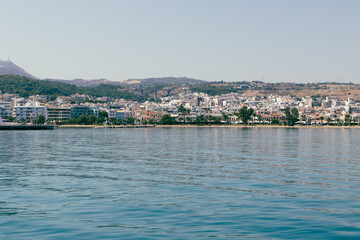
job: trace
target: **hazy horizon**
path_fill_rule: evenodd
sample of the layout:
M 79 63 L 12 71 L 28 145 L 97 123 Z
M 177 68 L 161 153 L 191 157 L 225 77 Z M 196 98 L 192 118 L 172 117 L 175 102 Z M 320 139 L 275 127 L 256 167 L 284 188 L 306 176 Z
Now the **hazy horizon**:
M 116 81 L 131 79 L 158 77 L 186 77 L 210 81 L 249 81 L 258 80 L 268 82 L 324 82 L 328 81 L 360 83 L 358 63 L 360 35 L 357 24 L 360 20 L 358 13 L 360 2 L 353 0 L 339 1 L 329 0 L 303 1 L 293 2 L 282 0 L 268 1 L 204 0 L 192 1 L 188 0 L 178 1 L 155 0 L 151 1 L 140 0 L 114 1 L 89 1 L 3 0 L 0 11 L 0 19 L 2 23 L 2 35 L 0 47 L 0 60 L 9 59 L 29 73 L 39 78 L 74 79 L 106 79 Z

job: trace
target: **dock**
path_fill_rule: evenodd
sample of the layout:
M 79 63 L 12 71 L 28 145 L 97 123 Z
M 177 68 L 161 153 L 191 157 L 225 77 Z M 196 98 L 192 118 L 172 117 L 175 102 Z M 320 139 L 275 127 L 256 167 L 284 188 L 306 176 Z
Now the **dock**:
M 0 125 L 0 130 L 53 130 L 54 128 L 54 126 L 50 125 Z

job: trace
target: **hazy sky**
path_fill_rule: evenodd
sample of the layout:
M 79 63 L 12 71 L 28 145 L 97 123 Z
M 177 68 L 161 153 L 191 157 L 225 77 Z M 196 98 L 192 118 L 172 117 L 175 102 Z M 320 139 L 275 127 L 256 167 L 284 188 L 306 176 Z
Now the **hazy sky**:
M 50 0 L 0 0 L 0 59 L 5 60 L 9 55 L 11 60 L 32 74 L 40 78 L 54 78 L 67 79 L 82 78 L 89 79 L 104 78 L 112 80 L 121 80 L 137 78 L 175 76 L 185 76 L 199 79 L 235 81 L 244 80 L 263 80 L 267 82 L 285 81 L 298 82 L 338 81 L 360 83 L 360 0 L 354 0 L 191 0 Z

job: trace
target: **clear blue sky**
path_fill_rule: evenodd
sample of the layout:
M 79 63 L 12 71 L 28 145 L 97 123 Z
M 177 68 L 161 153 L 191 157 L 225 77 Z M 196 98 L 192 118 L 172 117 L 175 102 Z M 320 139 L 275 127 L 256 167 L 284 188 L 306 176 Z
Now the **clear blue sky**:
M 54 78 L 67 79 L 82 78 L 89 79 L 104 78 L 112 80 L 121 80 L 136 78 L 176 76 L 184 76 L 207 80 L 224 80 L 228 81 L 251 80 L 264 80 L 268 82 L 286 81 L 295 82 L 339 81 L 360 83 L 360 1 L 356 0 L 243 0 L 80 0 L 0 0 L 0 59 L 5 60 L 9 55 L 11 60 L 32 74 L 40 78 Z

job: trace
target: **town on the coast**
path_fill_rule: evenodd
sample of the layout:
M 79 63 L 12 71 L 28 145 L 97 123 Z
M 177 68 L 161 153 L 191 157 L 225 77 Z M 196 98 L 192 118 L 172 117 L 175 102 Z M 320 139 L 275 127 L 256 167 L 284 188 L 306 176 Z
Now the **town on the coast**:
M 159 124 L 163 125 L 186 124 L 205 125 L 228 124 L 301 125 L 358 125 L 360 117 L 360 101 L 350 97 L 344 100 L 334 96 L 319 97 L 313 96 L 297 97 L 273 95 L 247 97 L 240 93 L 230 93 L 212 96 L 202 92 L 194 92 L 184 87 L 177 95 L 162 97 L 157 101 L 146 101 L 142 102 L 104 97 L 95 97 L 83 94 L 75 94 L 68 96 L 59 96 L 51 101 L 47 95 L 34 95 L 27 98 L 21 97 L 17 94 L 11 94 L 4 92 L 0 92 L 0 124 L 36 124 L 69 125 L 120 125 L 154 125 Z
M 299 125 L 334 125 L 343 126 L 358 125 L 360 118 L 360 84 L 331 82 L 317 83 L 292 83 L 288 82 L 268 83 L 261 81 L 248 81 L 228 82 L 224 81 L 212 82 L 184 77 L 175 77 L 136 79 L 131 79 L 123 81 L 112 81 L 104 79 L 87 80 L 81 79 L 68 80 L 54 79 L 39 79 L 26 72 L 11 61 L 0 61 L 0 125 L 15 125 L 114 126 L 194 125 L 286 125 L 290 126 Z

